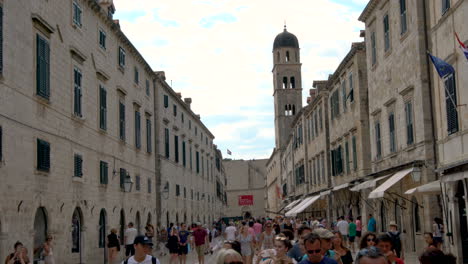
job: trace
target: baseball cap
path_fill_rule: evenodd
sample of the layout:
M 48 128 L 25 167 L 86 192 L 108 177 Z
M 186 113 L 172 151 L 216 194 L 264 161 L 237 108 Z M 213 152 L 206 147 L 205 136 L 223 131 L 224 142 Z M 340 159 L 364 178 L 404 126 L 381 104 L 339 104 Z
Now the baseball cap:
M 134 241 L 134 244 L 140 244 L 153 246 L 153 242 L 147 237 L 142 235 L 140 235 L 136 237 Z
M 317 235 L 322 239 L 329 239 L 334 238 L 334 234 L 330 231 L 324 228 L 317 228 L 312 232 Z

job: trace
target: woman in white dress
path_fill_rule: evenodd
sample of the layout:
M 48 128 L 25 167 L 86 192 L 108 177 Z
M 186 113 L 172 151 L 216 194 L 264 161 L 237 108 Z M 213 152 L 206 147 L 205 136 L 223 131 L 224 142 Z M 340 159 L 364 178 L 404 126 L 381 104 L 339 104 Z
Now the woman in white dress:
M 44 263 L 47 264 L 55 264 L 54 256 L 53 254 L 52 243 L 53 237 L 50 235 L 48 235 L 46 239 L 46 241 L 43 246 Z

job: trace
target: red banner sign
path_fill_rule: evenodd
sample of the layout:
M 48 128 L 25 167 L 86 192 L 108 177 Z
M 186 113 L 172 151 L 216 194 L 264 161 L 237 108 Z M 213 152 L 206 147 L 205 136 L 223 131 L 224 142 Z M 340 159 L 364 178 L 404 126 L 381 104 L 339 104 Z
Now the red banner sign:
M 239 195 L 238 200 L 239 206 L 252 205 L 253 205 L 253 195 Z

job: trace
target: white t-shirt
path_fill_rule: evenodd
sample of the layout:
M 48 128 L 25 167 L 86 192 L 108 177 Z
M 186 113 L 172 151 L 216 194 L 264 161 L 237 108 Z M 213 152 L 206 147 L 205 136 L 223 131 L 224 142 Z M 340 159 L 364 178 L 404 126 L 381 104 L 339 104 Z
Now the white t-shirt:
M 236 237 L 235 234 L 237 230 L 234 226 L 230 226 L 228 227 L 227 227 L 225 231 L 226 235 L 226 239 L 229 240 L 235 240 Z
M 338 229 L 341 234 L 344 235 L 348 235 L 348 227 L 349 225 L 347 221 L 341 220 L 337 223 L 337 225 Z
M 133 227 L 131 228 L 127 228 L 125 231 L 124 235 L 126 239 L 125 243 L 126 245 L 130 245 L 133 244 L 135 239 L 137 235 L 137 231 L 135 227 L 134 229 Z
M 150 255 L 146 255 L 146 257 L 144 261 L 142 262 L 137 262 L 134 258 L 134 256 L 131 256 L 128 260 L 128 264 L 152 264 L 152 256 Z M 159 260 L 157 258 L 156 260 L 156 264 L 160 264 Z M 123 261 L 122 264 L 124 264 L 125 261 Z

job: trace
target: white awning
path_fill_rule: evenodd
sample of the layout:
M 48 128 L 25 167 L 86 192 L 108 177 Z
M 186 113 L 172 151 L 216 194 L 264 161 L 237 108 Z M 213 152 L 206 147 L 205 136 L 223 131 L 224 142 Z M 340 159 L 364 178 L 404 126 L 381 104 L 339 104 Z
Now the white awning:
M 331 194 L 331 190 L 328 190 L 320 192 L 320 196 L 325 196 Z
M 320 195 L 316 195 L 318 196 L 314 196 L 306 198 L 292 209 L 285 214 L 287 217 L 296 216 L 297 214 L 302 212 L 309 206 L 313 203 L 319 198 L 320 198 Z
M 460 180 L 462 180 L 468 178 L 468 171 L 464 171 L 455 173 L 452 174 L 444 175 L 441 177 L 441 181 L 444 182 L 454 182 Z
M 296 200 L 288 204 L 284 209 L 284 210 L 288 210 L 290 209 L 297 204 L 303 200 L 301 199 L 297 199 L 299 200 Z
M 440 184 L 441 184 L 439 180 L 437 180 L 417 187 L 412 189 L 407 190 L 405 193 L 406 194 L 425 193 L 425 194 L 432 193 L 441 193 L 441 188 Z
M 391 175 L 387 175 L 378 178 L 366 181 L 351 188 L 350 187 L 350 191 L 352 191 L 356 192 L 364 189 L 375 188 L 376 185 L 378 181 L 388 177 Z
M 333 191 L 337 191 L 345 188 L 349 186 L 350 184 L 348 183 L 344 183 L 346 184 L 342 184 L 337 186 L 332 189 Z
M 384 197 L 385 191 L 391 187 L 402 179 L 413 171 L 414 168 L 410 168 L 398 172 L 396 173 L 387 180 L 377 188 L 370 193 L 368 198 L 370 199 L 375 198 L 380 198 Z

